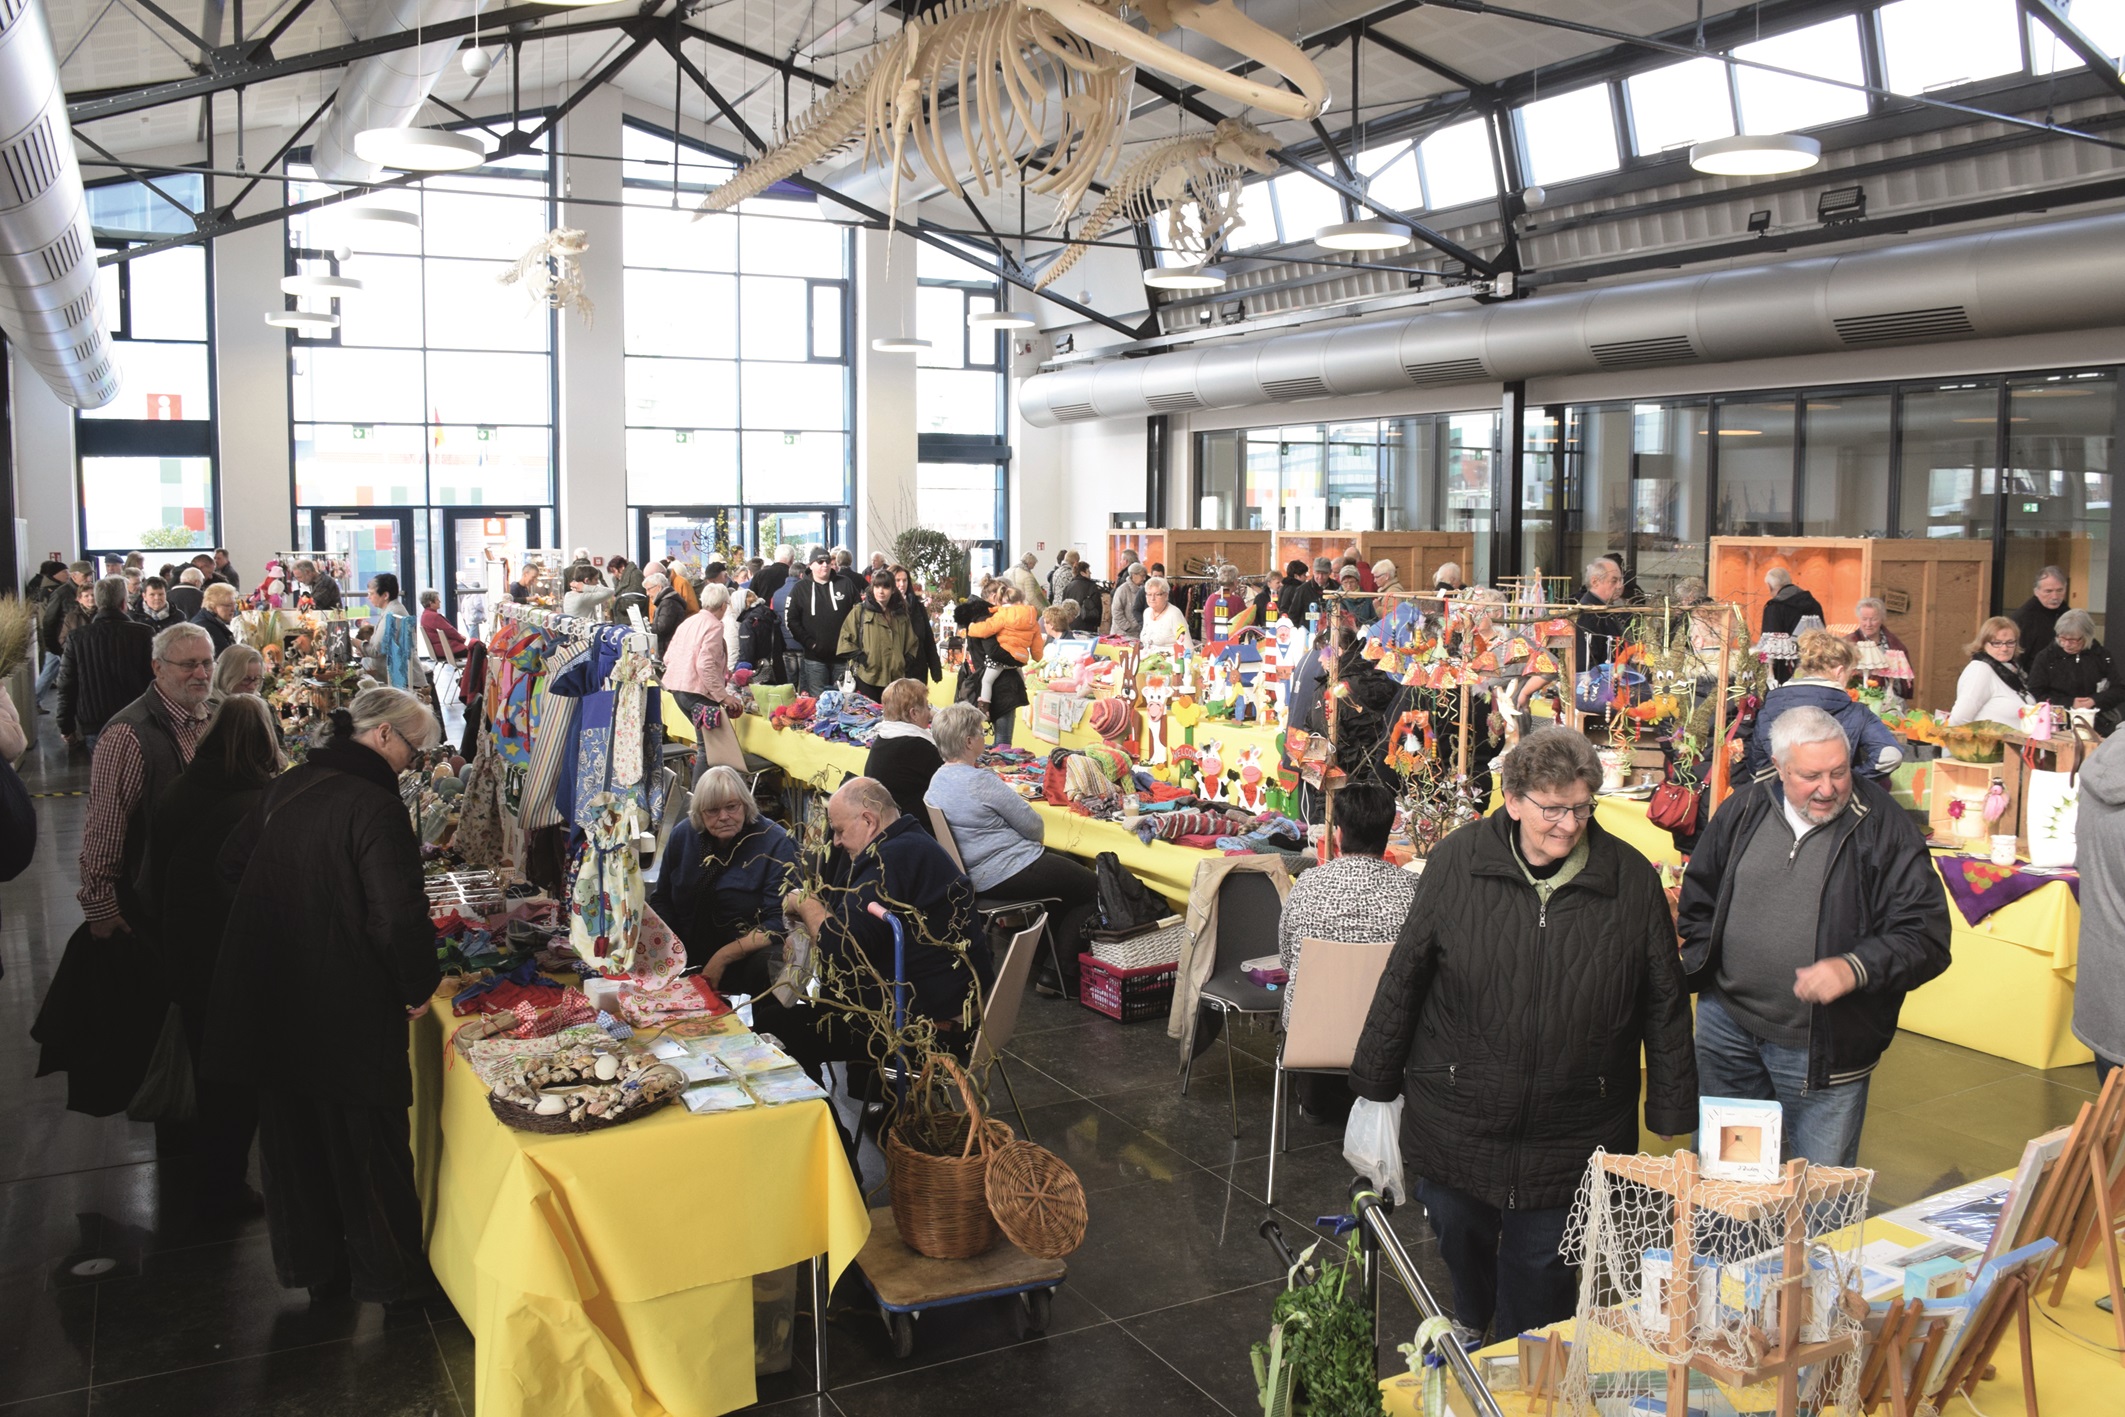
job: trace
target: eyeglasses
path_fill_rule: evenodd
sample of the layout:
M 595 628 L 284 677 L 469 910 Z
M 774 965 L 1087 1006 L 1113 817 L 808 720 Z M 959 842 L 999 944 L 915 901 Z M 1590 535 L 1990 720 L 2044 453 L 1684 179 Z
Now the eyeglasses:
M 1577 804 L 1549 804 L 1530 801 L 1530 805 L 1537 809 L 1545 822 L 1553 824 L 1563 821 L 1567 816 L 1581 824 L 1588 822 L 1595 813 L 1596 807 L 1592 802 Z
M 2007 637 L 2005 638 L 1996 638 L 1988 641 L 1988 645 L 1992 647 L 2018 648 L 2018 637 Z
M 203 659 L 177 660 L 162 661 L 166 664 L 181 671 L 188 673 L 211 669 L 215 661 L 211 657 Z

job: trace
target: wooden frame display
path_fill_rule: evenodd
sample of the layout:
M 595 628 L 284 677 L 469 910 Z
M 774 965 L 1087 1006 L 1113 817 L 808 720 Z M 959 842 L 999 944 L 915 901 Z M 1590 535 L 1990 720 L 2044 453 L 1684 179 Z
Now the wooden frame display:
M 1120 575 L 1120 554 L 1133 549 L 1144 562 L 1165 564 L 1169 576 L 1183 576 L 1190 561 L 1216 559 L 1230 562 L 1246 577 L 1262 576 L 1269 567 L 1271 532 L 1259 531 L 1176 528 L 1155 528 L 1109 531 L 1106 577 L 1111 580 Z
M 1821 603 L 1828 625 L 1853 625 L 1858 600 L 1869 595 L 1885 600 L 1884 625 L 1906 645 L 1912 665 L 1915 704 L 1943 709 L 1953 702 L 1956 680 L 1968 658 L 1964 648 L 1990 611 L 1992 547 L 1990 540 L 1780 537 L 1713 537 L 1710 541 L 1710 596 L 1744 604 L 1752 633 L 1760 632 L 1765 571 L 1780 566 Z

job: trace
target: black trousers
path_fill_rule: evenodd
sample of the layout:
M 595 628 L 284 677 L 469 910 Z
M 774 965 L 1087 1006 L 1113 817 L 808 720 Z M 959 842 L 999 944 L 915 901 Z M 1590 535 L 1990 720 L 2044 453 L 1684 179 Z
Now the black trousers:
M 1084 926 L 1097 909 L 1097 878 L 1094 871 L 1075 858 L 1045 847 L 1040 858 L 1008 879 L 981 894 L 982 902 L 1055 898 L 1059 903 L 1049 925 L 1055 944 L 1064 989 L 1073 994 L 1077 992 L 1079 971 L 1077 960 Z M 1000 952 L 996 961 L 1000 969 L 1003 961 Z M 1045 972 L 1041 960 L 1035 966 Z M 1000 950 L 1007 941 L 995 945 Z
M 256 1093 L 249 1084 L 232 1082 L 205 1074 L 201 1060 L 206 1002 L 195 995 L 182 999 L 181 1011 L 194 1074 L 197 1112 L 193 1122 L 155 1124 L 158 1156 L 190 1156 L 196 1174 L 198 1200 L 208 1206 L 232 1200 L 243 1190 L 258 1119 Z
M 1488 1327 L 1499 1341 L 1573 1315 L 1577 1305 L 1578 1279 L 1561 1252 L 1570 1207 L 1501 1210 L 1461 1190 L 1420 1179 L 1416 1181 L 1416 1196 L 1425 1208 L 1450 1275 L 1455 1321 L 1481 1335 Z
M 351 1277 L 353 1298 L 376 1303 L 421 1297 L 435 1287 L 423 1246 L 421 1209 L 415 1186 L 406 1107 L 352 1107 L 273 1088 L 258 1094 L 260 1154 L 270 1236 L 278 1279 L 288 1288 L 315 1286 Z

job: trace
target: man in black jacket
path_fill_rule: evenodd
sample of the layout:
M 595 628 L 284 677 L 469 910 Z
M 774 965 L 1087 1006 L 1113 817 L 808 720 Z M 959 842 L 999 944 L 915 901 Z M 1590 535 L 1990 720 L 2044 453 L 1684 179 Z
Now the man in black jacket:
M 1811 592 L 1793 583 L 1790 572 L 1783 568 L 1774 566 L 1765 573 L 1764 584 L 1770 595 L 1762 611 L 1761 635 L 1794 634 L 1803 619 L 1812 616 L 1820 620 L 1824 617 L 1823 608 Z M 1769 666 L 1775 682 L 1783 683 L 1795 673 L 1797 659 L 1774 659 Z
M 1557 725 L 1530 733 L 1503 761 L 1504 808 L 1451 834 L 1432 854 L 1372 1004 L 1353 1059 L 1350 1082 L 1361 1098 L 1384 1103 L 1406 1094 L 1400 1149 L 1451 1275 L 1456 1323 L 1480 1335 L 1488 1326 L 1501 1338 L 1572 1315 L 1578 1278 L 1559 1252 L 1573 1199 L 1593 1151 L 1636 1152 L 1641 1048 L 1644 1060 L 1646 1128 L 1669 1137 L 1696 1125 L 1698 1083 L 1686 994 L 1669 909 L 1656 871 L 1638 852 L 1591 821 L 1601 768 L 1588 739 Z
M 773 558 L 753 575 L 747 589 L 760 600 L 770 602 L 792 574 L 792 566 L 797 550 L 787 543 L 775 547 Z
M 1783 1109 L 1784 1155 L 1826 1165 L 1856 1166 L 1870 1075 L 1893 1035 L 1904 996 L 1948 967 L 1951 927 L 1943 891 L 1920 832 L 1883 788 L 1851 775 L 1851 747 L 1836 720 L 1820 708 L 1802 707 L 1780 715 L 1770 734 L 1776 771 L 1745 786 L 1713 817 L 1688 864 L 1677 921 L 1692 989 L 1700 992 L 1696 1046 L 1700 1083 L 1707 1095 L 1779 1101 Z
M 124 610 L 127 587 L 122 575 L 100 579 L 94 588 L 95 610 L 90 620 L 76 628 L 69 637 L 64 651 L 65 665 L 59 684 L 59 730 L 71 742 L 79 735 L 91 751 L 107 719 L 142 695 L 154 679 L 152 656 L 153 630 L 130 619 Z
M 2034 584 L 2032 596 L 2010 614 L 2020 632 L 2020 647 L 2017 658 L 2025 673 L 2032 667 L 2036 656 L 2055 641 L 2057 620 L 2068 608 L 2069 578 L 2064 570 L 2056 566 L 2046 566 L 2039 572 Z
M 798 692 L 814 696 L 835 683 L 837 654 L 843 622 L 861 595 L 835 574 L 832 558 L 824 548 L 813 548 L 808 565 L 809 577 L 790 591 L 786 617 L 790 638 L 801 652 Z
M 660 571 L 652 571 L 643 577 L 644 588 L 652 603 L 651 627 L 658 658 L 662 659 L 673 635 L 685 619 L 692 613 L 683 598 L 671 585 L 668 576 Z
M 189 622 L 198 614 L 203 605 L 204 575 L 194 566 L 187 566 L 179 575 L 178 584 L 168 590 L 169 602 L 183 620 Z

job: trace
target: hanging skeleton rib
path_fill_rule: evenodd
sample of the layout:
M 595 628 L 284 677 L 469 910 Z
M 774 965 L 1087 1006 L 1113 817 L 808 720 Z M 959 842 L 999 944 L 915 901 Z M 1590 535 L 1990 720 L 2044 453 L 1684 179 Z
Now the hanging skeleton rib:
M 892 175 L 892 207 L 897 218 L 900 179 L 915 176 L 908 146 L 947 192 L 964 198 L 963 178 L 942 142 L 945 90 L 956 81 L 956 121 L 969 181 L 983 196 L 1023 177 L 1025 190 L 1055 197 L 1057 227 L 1078 209 L 1087 191 L 1118 164 L 1135 65 L 1141 63 L 1282 117 L 1310 118 L 1326 108 L 1328 92 L 1318 68 L 1297 48 L 1241 14 L 1230 0 L 1149 0 L 1138 7 L 1155 29 L 1185 27 L 1285 75 L 1298 92 L 1276 89 L 1224 72 L 1162 44 L 1115 15 L 1119 0 L 951 0 L 911 21 L 857 64 L 776 143 L 703 200 L 701 212 L 724 211 L 862 140 L 866 163 L 887 165 Z M 1024 174 L 1017 154 L 1044 143 L 1048 155 Z M 1047 141 L 1051 107 L 1060 111 L 1059 133 Z

